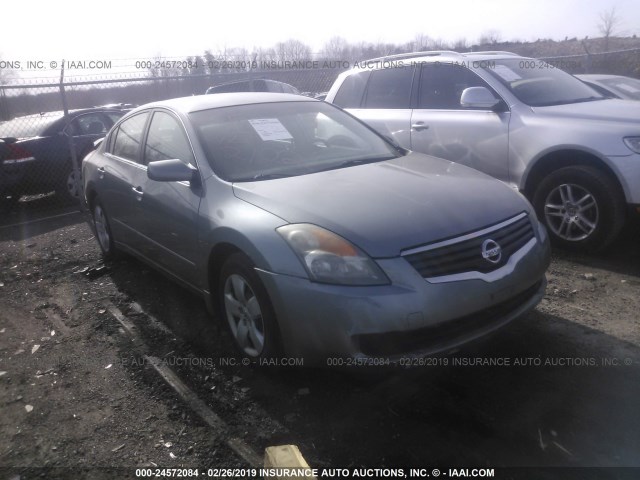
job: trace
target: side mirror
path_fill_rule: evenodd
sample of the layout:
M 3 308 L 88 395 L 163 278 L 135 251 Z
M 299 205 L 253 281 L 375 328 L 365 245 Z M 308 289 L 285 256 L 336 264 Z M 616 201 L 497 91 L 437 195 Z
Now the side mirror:
M 467 108 L 479 108 L 492 110 L 502 101 L 497 98 L 485 87 L 470 87 L 463 90 L 460 102 L 461 106 Z
M 169 160 L 162 160 L 149 162 L 147 170 L 147 176 L 152 180 L 164 182 L 185 181 L 191 181 L 195 178 L 195 174 L 197 171 L 194 167 L 185 163 L 178 159 L 171 159 Z

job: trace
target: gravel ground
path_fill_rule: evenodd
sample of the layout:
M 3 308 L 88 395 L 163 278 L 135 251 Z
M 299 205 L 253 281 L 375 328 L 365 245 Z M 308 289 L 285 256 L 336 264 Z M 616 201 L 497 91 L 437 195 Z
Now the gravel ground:
M 636 406 L 640 391 L 640 274 L 639 229 L 633 226 L 607 254 L 596 256 L 555 253 L 548 275 L 547 295 L 536 310 L 486 341 L 413 369 L 344 371 L 291 368 L 277 369 L 233 365 L 227 334 L 206 311 L 201 301 L 131 257 L 103 266 L 93 235 L 80 214 L 67 214 L 50 220 L 0 229 L 0 472 L 30 476 L 82 478 L 81 468 L 92 468 L 85 478 L 114 477 L 113 468 L 122 468 L 118 476 L 134 475 L 135 467 L 190 468 L 247 467 L 225 444 L 225 438 L 189 410 L 143 358 L 140 350 L 107 309 L 114 304 L 137 326 L 151 353 L 165 361 L 229 426 L 231 433 L 261 452 L 268 445 L 297 443 L 310 464 L 319 468 L 509 466 L 640 467 L 640 412 Z M 4 224 L 20 223 L 29 213 L 5 218 Z

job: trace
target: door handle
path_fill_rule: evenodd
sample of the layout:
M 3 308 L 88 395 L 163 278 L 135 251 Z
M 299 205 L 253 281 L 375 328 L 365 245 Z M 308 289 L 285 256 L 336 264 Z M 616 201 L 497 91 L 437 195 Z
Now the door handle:
M 411 125 L 412 130 L 419 131 L 429 129 L 429 125 L 424 124 L 424 122 L 417 122 Z
M 142 200 L 143 193 L 142 187 L 138 186 L 136 187 L 132 187 L 132 189 L 138 201 Z

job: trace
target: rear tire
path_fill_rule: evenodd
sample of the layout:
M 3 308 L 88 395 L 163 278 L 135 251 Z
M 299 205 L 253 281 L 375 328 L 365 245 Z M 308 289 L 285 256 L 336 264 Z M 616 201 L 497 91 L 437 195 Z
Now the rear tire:
M 532 202 L 539 218 L 545 225 L 554 244 L 562 247 L 593 252 L 602 250 L 616 238 L 625 223 L 625 200 L 617 184 L 608 174 L 594 167 L 578 165 L 556 170 L 543 179 L 534 193 Z
M 70 162 L 66 169 L 63 179 L 56 189 L 56 193 L 62 201 L 66 203 L 79 202 L 80 200 L 80 190 L 81 178 L 76 179 L 75 172 Z
M 111 232 L 111 228 L 107 214 L 100 200 L 96 198 L 93 203 L 92 212 L 95 234 L 103 256 L 105 260 L 112 260 L 116 258 L 118 254 L 115 244 L 114 238 Z
M 279 328 L 266 290 L 255 270 L 255 266 L 246 255 L 239 253 L 234 253 L 226 260 L 221 269 L 219 281 L 219 303 L 223 321 L 231 334 L 235 347 L 242 357 L 254 360 L 275 358 L 281 353 Z

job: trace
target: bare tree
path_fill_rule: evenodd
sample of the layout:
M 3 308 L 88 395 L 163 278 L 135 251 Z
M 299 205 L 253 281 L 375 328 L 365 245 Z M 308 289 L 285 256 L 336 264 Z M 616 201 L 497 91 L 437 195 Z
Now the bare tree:
M 168 62 L 166 58 L 159 53 L 151 59 L 151 66 L 149 69 L 151 76 L 156 78 L 163 77 L 173 76 L 174 73 L 171 68 L 167 67 Z
M 309 46 L 298 40 L 290 39 L 284 42 L 280 42 L 275 45 L 275 48 L 279 61 L 303 61 L 311 59 L 311 49 Z
M 469 48 L 466 38 L 460 38 L 456 40 L 455 41 L 453 45 L 453 49 L 458 52 L 468 50 Z
M 478 45 L 495 45 L 501 41 L 501 35 L 499 31 L 491 29 L 485 32 L 481 35 L 478 41 Z
M 416 34 L 410 46 L 412 52 L 417 52 L 424 51 L 429 49 L 432 42 L 430 37 L 424 34 Z
M 202 58 L 205 68 L 206 73 L 210 74 L 215 73 L 215 67 L 216 57 L 212 52 L 211 50 L 207 49 L 207 51 L 206 49 Z
M 274 48 L 270 48 L 254 47 L 251 57 L 252 61 L 255 62 L 258 68 L 263 68 L 264 64 L 269 64 L 272 62 L 277 62 L 277 56 L 276 52 Z
M 599 15 L 598 30 L 603 36 L 605 41 L 604 44 L 604 50 L 609 51 L 609 40 L 616 32 L 621 22 L 621 19 L 618 14 L 615 5 L 608 10 L 602 11 Z
M 191 57 L 187 57 L 184 62 L 187 67 L 185 70 L 186 74 L 191 75 L 196 75 L 203 74 L 207 73 L 206 69 L 206 65 L 204 57 L 196 56 Z
M 449 44 L 444 40 L 440 38 L 432 40 L 430 47 L 433 50 L 449 50 L 450 48 Z
M 336 60 L 342 60 L 346 58 L 349 54 L 350 46 L 348 42 L 342 37 L 338 36 L 334 36 L 327 41 L 322 48 L 320 52 L 323 57 L 327 59 Z

